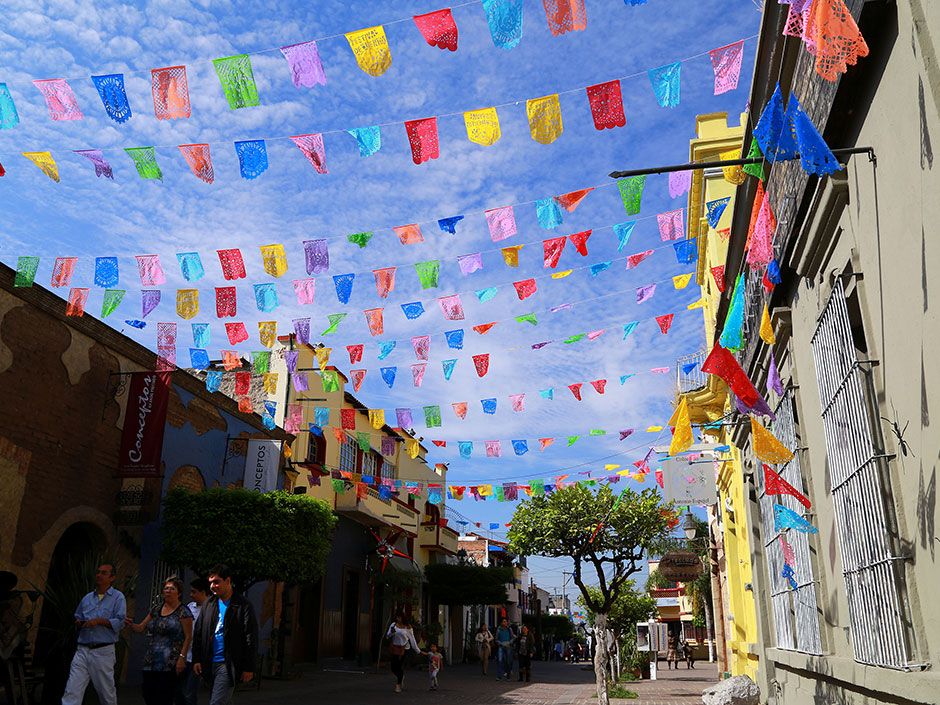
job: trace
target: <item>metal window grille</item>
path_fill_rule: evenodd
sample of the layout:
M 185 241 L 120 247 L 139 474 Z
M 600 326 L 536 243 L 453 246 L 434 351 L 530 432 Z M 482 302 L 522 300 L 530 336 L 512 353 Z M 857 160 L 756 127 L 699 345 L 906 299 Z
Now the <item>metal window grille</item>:
M 779 503 L 801 514 L 805 510 L 793 497 L 786 495 L 765 495 L 763 471 L 756 474 L 759 479 L 760 500 L 765 560 L 771 592 L 771 598 L 777 648 L 818 655 L 822 653 L 816 590 L 814 579 L 809 534 L 789 531 L 786 539 L 793 548 L 795 560 L 794 570 L 797 587 L 792 590 L 783 575 L 784 561 L 780 534 L 774 530 L 773 505 Z M 772 427 L 773 434 L 789 449 L 799 448 L 792 390 L 788 390 L 780 401 Z M 791 461 L 773 469 L 799 492 L 804 493 L 799 456 L 797 452 Z
M 835 519 L 843 566 L 855 659 L 862 663 L 902 669 L 910 665 L 908 621 L 901 590 L 903 565 L 892 544 L 893 508 L 883 476 L 885 455 L 878 450 L 870 416 L 877 416 L 877 403 L 856 351 L 843 284 L 839 279 L 821 315 L 812 342 L 831 479 Z
M 348 438 L 340 447 L 340 471 L 356 472 L 357 464 L 357 445 Z
M 376 468 L 376 457 L 370 452 L 363 453 L 362 470 L 362 474 L 374 476 Z
M 677 372 L 677 386 L 681 395 L 695 390 L 704 388 L 708 382 L 708 375 L 701 370 L 701 366 L 707 357 L 709 351 L 702 350 L 695 353 L 683 356 L 678 358 L 676 366 Z M 689 367 L 688 371 L 685 371 L 684 367 Z
M 383 459 L 381 463 L 380 476 L 384 479 L 393 479 L 396 477 L 395 466 L 387 460 Z

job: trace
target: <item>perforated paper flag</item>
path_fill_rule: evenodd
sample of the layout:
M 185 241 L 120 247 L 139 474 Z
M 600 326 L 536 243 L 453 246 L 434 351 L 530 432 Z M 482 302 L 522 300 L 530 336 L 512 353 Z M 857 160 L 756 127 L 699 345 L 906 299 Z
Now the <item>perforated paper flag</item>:
M 390 389 L 393 388 L 397 373 L 397 367 L 384 367 L 380 368 L 380 373 L 383 380 Z M 401 423 L 401 417 L 399 417 L 399 426 L 403 427 Z
M 246 53 L 212 60 L 214 67 L 224 92 L 230 109 L 238 109 L 247 107 L 258 106 L 260 103 L 253 75 L 250 59 Z
M 482 0 L 482 4 L 494 45 L 498 48 L 510 50 L 519 44 L 523 31 L 523 16 L 524 0 Z
M 408 320 L 414 320 L 421 316 L 425 311 L 423 304 L 419 301 L 417 302 L 413 302 L 401 304 L 402 311 Z
M 588 256 L 587 243 L 592 233 L 592 230 L 587 230 L 570 235 L 569 238 L 572 244 L 581 256 Z
M 154 147 L 143 147 L 125 148 L 125 152 L 130 156 L 134 163 L 139 176 L 143 179 L 149 179 L 162 180 L 162 172 L 156 161 Z
M 641 208 L 641 202 L 646 180 L 646 175 L 641 175 L 618 180 L 617 183 L 621 198 L 627 215 L 635 215 L 639 213 Z
M 622 223 L 616 224 L 613 226 L 613 230 L 618 239 L 618 252 L 621 252 L 628 243 L 636 225 L 636 221 L 630 221 Z
M 355 273 L 333 275 L 334 286 L 338 301 L 342 304 L 347 304 L 350 298 L 355 278 Z
M 498 292 L 498 289 L 495 287 L 488 287 L 488 288 L 477 290 L 475 294 L 480 302 L 484 303 L 494 298 Z
M 725 281 L 724 277 L 725 269 L 725 265 L 718 265 L 711 268 L 710 271 L 717 287 L 719 291 L 723 293 L 725 289 Z
M 458 293 L 453 295 L 439 298 L 438 301 L 445 318 L 449 320 L 464 320 L 464 310 Z
M 242 322 L 233 322 L 231 323 L 225 323 L 226 334 L 231 345 L 236 345 L 249 339 L 248 333 L 244 323 Z
M 691 186 L 692 176 L 692 170 L 684 170 L 680 171 L 674 171 L 669 173 L 669 180 L 668 184 L 669 194 L 671 198 L 676 198 L 688 192 Z
M 113 170 L 110 164 L 104 156 L 100 149 L 89 149 L 85 150 L 73 150 L 78 154 L 88 159 L 94 165 L 96 177 L 105 177 L 113 180 Z
M 672 324 L 675 315 L 670 313 L 659 316 L 655 319 L 660 328 L 663 335 L 667 334 Z
M 310 318 L 299 318 L 292 321 L 293 324 L 294 334 L 298 342 L 305 345 L 310 343 Z M 326 348 L 319 348 L 317 350 L 323 350 Z
M 189 118 L 191 114 L 191 108 L 185 65 L 151 69 L 151 86 L 155 117 L 159 119 L 166 119 Z
M 190 319 L 195 317 L 199 311 L 199 291 L 196 289 L 182 289 L 177 290 L 176 301 L 176 307 L 177 315 L 184 319 Z
M 89 288 L 71 288 L 67 304 L 66 315 L 79 317 L 84 315 L 85 307 L 89 293 Z
M 339 325 L 347 315 L 346 313 L 337 313 L 327 315 L 329 325 L 320 335 L 327 335 L 335 333 Z
M 498 242 L 504 240 L 516 234 L 517 230 L 513 207 L 511 206 L 498 208 L 485 211 L 485 215 L 492 242 Z
M 811 503 L 809 499 L 785 480 L 780 475 L 767 465 L 763 463 L 764 477 L 764 486 L 765 494 L 769 496 L 786 495 L 792 496 L 807 509 L 811 509 Z
M 501 457 L 501 442 L 498 440 L 490 440 L 488 441 L 484 441 L 485 451 L 486 457 Z
M 847 7 L 844 0 L 814 0 L 810 6 L 806 18 L 803 36 L 807 50 L 816 57 L 815 67 L 818 74 L 828 81 L 836 81 L 841 73 L 847 72 L 849 65 L 856 65 L 858 58 L 868 56 L 869 49 L 856 23 L 852 13 Z
M 772 345 L 776 343 L 774 329 L 770 317 L 768 308 L 765 302 L 763 308 L 759 332 L 761 339 L 768 345 Z
M 117 257 L 95 257 L 95 264 L 94 282 L 96 286 L 103 288 L 108 288 L 116 286 L 119 282 L 119 276 L 118 261 Z
M 40 260 L 40 258 L 35 256 L 19 256 L 17 262 L 17 267 L 14 282 L 14 287 L 31 287 L 35 280 Z
M 214 179 L 214 170 L 211 160 L 209 144 L 187 144 L 178 147 L 194 175 L 201 180 L 207 183 L 213 183 Z
M 19 116 L 12 97 L 6 83 L 0 83 L 0 130 L 12 129 L 19 124 Z
M 463 349 L 464 339 L 464 330 L 458 329 L 459 330 L 445 331 L 445 339 L 449 348 L 454 349 Z
M 595 129 L 602 130 L 625 126 L 626 122 L 621 90 L 620 80 L 611 81 L 586 87 L 586 91 L 590 106 Z
M 442 363 L 443 375 L 448 382 L 451 378 L 457 361 L 457 359 L 451 359 L 447 360 L 443 360 Z
M 743 59 L 744 39 L 740 41 L 709 51 L 714 74 L 714 95 L 718 95 L 737 89 Z
M 115 289 L 107 289 L 104 293 L 102 304 L 101 317 L 103 318 L 108 316 L 116 309 L 123 299 L 125 295 L 125 290 Z
M 421 287 L 424 290 L 438 287 L 440 264 L 440 260 L 431 260 L 433 261 L 420 262 L 415 264 L 415 269 L 420 281 Z
M 563 133 L 563 126 L 560 103 L 557 93 L 538 98 L 526 100 L 526 108 L 532 139 L 542 144 L 551 144 Z
M 696 262 L 698 258 L 698 251 L 697 240 L 684 240 L 674 243 L 673 246 L 678 263 L 683 264 L 690 264 Z
M 455 402 L 451 404 L 455 414 L 461 419 L 465 419 L 468 407 L 467 402 Z
M 443 50 L 456 51 L 458 43 L 458 29 L 450 9 L 446 8 L 425 14 L 413 16 L 413 20 L 426 42 L 431 46 L 435 46 Z
M 159 305 L 161 298 L 161 290 L 141 290 L 141 305 L 142 313 L 141 318 L 145 318 Z
M 316 41 L 310 41 L 281 47 L 280 50 L 289 65 L 293 85 L 298 88 L 304 87 L 311 88 L 317 85 L 326 85 L 327 81 L 320 57 Z
M 460 215 L 439 219 L 438 224 L 441 231 L 452 234 L 456 234 L 456 226 L 460 221 L 464 219 L 464 215 Z
M 65 79 L 46 79 L 42 80 L 33 80 L 34 85 L 42 95 L 46 103 L 50 118 L 56 121 L 63 121 L 80 120 L 84 117 L 71 87 Z
M 692 274 L 688 272 L 687 274 L 677 275 L 673 277 L 672 282 L 673 280 L 674 289 L 679 290 L 684 289 L 688 285 L 691 280 Z
M 363 311 L 372 336 L 381 335 L 384 331 L 384 323 L 383 308 L 374 308 Z
M 391 65 L 392 58 L 386 35 L 383 26 L 379 25 L 347 33 L 345 36 L 355 56 L 358 66 L 370 76 L 377 77 L 385 73 Z
M 413 163 L 419 164 L 439 157 L 439 140 L 436 116 L 405 122 L 406 133 L 411 147 Z
M 362 369 L 350 369 L 350 376 L 353 383 L 354 391 L 358 392 L 364 380 L 368 370 Z
M 773 239 L 777 224 L 770 202 L 768 192 L 758 189 L 761 199 L 756 218 L 753 222 L 747 256 L 747 261 L 752 269 L 765 267 L 774 257 Z
M 520 413 L 525 411 L 525 393 L 518 394 L 513 394 L 509 396 L 511 407 L 514 412 Z
M 467 135 L 470 141 L 483 146 L 490 146 L 496 143 L 501 137 L 499 118 L 495 108 L 485 108 L 478 110 L 464 112 L 464 118 Z
M 793 453 L 788 449 L 768 430 L 753 417 L 751 418 L 752 447 L 756 456 L 764 462 L 774 464 L 786 463 L 793 459 Z
M 812 525 L 809 521 L 792 510 L 780 504 L 773 504 L 774 516 L 774 531 L 777 532 L 787 529 L 793 529 L 802 533 L 818 533 L 818 529 Z
M 656 283 L 638 287 L 636 291 L 636 303 L 640 304 L 645 302 L 652 298 L 656 290 Z
M 329 259 L 328 244 L 327 240 L 307 240 L 303 242 L 305 255 L 305 261 L 306 271 L 308 275 L 320 274 L 328 271 L 330 263 Z
M 490 323 L 481 324 L 473 326 L 473 330 L 479 334 L 483 335 L 489 332 L 498 322 L 488 322 Z
M 303 305 L 313 304 L 315 295 L 315 280 L 311 278 L 307 279 L 293 280 L 292 284 L 297 300 L 298 304 Z
M 390 292 L 394 290 L 395 284 L 395 276 L 397 269 L 396 267 L 388 267 L 380 269 L 373 270 L 377 294 L 381 298 L 387 298 Z
M 485 353 L 472 356 L 473 361 L 478 377 L 482 378 L 487 374 L 489 367 L 490 357 L 488 353 Z
M 23 152 L 22 155 L 32 162 L 36 166 L 48 177 L 52 180 L 58 183 L 60 179 L 58 168 L 56 163 L 50 152 L 46 151 L 40 152 Z
M 347 130 L 348 133 L 356 139 L 360 157 L 366 157 L 371 156 L 379 151 L 382 147 L 381 132 L 380 126 L 366 126 Z
M 457 258 L 458 265 L 462 275 L 466 276 L 475 272 L 483 269 L 482 253 L 472 253 L 474 254 L 462 255 Z
M 680 85 L 681 61 L 648 70 L 648 76 L 656 99 L 661 107 L 676 107 L 680 100 Z
M 378 344 L 379 350 L 378 359 L 383 360 L 387 358 L 396 347 L 396 341 L 392 340 L 393 341 L 379 341 Z
M 658 214 L 657 219 L 661 241 L 667 241 L 680 239 L 684 236 L 685 214 L 685 210 L 681 208 L 676 210 Z
M 573 31 L 581 31 L 585 29 L 587 24 L 587 18 L 584 0 L 543 0 L 544 7 L 549 29 L 553 36 L 558 36 Z
M 425 415 L 425 423 L 427 428 L 432 428 L 441 427 L 442 423 L 440 407 L 437 405 L 430 405 L 422 407 Z
M 626 266 L 628 270 L 636 267 L 647 258 L 653 255 L 654 251 L 651 249 L 643 252 L 633 254 L 627 257 Z
M 530 278 L 522 281 L 514 282 L 513 285 L 516 290 L 519 300 L 523 300 L 534 294 L 537 290 L 537 284 L 535 278 Z
M 745 283 L 743 277 L 740 273 L 737 277 L 720 339 L 721 346 L 734 353 L 744 347 L 743 332 L 745 301 Z
M 135 256 L 137 263 L 141 284 L 144 286 L 157 286 L 166 283 L 166 277 L 159 260 L 159 256 L 154 253 L 149 255 L 141 255 Z
M 567 238 L 563 236 L 555 238 L 549 239 L 543 241 L 543 266 L 547 268 L 555 268 L 558 264 L 562 253 L 567 243 Z
M 324 140 L 322 134 L 305 134 L 290 137 L 291 141 L 298 147 L 305 157 L 319 174 L 327 174 L 328 170 L 326 165 L 325 146 Z

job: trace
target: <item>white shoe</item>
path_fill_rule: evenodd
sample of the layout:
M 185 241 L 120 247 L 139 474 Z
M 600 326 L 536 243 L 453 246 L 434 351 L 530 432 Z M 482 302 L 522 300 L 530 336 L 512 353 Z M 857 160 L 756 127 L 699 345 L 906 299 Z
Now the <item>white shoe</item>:
M 402 688 L 401 685 L 397 684 L 396 683 L 394 692 L 398 693 L 402 692 Z

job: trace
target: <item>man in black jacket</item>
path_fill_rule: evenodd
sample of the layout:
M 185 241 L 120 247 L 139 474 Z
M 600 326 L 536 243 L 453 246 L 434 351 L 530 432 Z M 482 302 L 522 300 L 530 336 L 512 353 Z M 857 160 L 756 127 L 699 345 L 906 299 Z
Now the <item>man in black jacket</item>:
M 194 626 L 193 641 L 193 672 L 204 677 L 208 682 L 211 691 L 209 705 L 229 705 L 237 681 L 248 683 L 254 677 L 258 637 L 258 627 L 252 604 L 243 596 L 234 594 L 230 569 L 224 565 L 218 565 L 209 571 L 208 579 L 213 596 L 206 601 Z

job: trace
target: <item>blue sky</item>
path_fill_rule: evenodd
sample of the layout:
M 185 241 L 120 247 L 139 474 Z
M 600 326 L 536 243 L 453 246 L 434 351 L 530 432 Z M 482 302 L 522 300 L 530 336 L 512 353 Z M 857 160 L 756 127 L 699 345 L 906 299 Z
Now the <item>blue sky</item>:
M 18 255 L 42 256 L 37 282 L 48 285 L 55 256 L 80 257 L 72 286 L 90 286 L 89 313 L 100 312 L 102 290 L 93 286 L 94 256 L 119 256 L 125 300 L 108 322 L 140 317 L 140 295 L 133 254 L 159 253 L 169 281 L 145 331 L 123 331 L 153 348 L 156 321 L 178 321 L 180 363 L 188 360 L 189 326 L 174 314 L 175 289 L 185 287 L 174 253 L 199 250 L 208 275 L 200 282 L 202 311 L 195 320 L 213 324 L 211 353 L 230 347 L 214 314 L 212 288 L 223 285 L 215 249 L 241 247 L 249 275 L 239 285 L 239 315 L 253 336 L 240 350 L 258 350 L 255 321 L 272 318 L 253 309 L 251 283 L 277 281 L 282 306 L 275 312 L 284 333 L 294 317 L 311 316 L 314 331 L 325 329 L 327 313 L 350 313 L 329 342 L 340 369 L 349 370 L 344 345 L 366 342 L 362 367 L 370 369 L 359 396 L 372 407 L 441 405 L 444 425 L 425 437 L 448 439 L 448 448 L 431 450 L 431 462 L 450 462 L 449 482 L 471 484 L 601 471 L 605 462 L 629 464 L 655 439 L 641 431 L 621 444 L 615 430 L 664 422 L 670 414 L 675 375 L 641 374 L 620 386 L 619 375 L 664 366 L 703 345 L 700 313 L 679 313 L 667 337 L 649 319 L 623 342 L 622 323 L 683 309 L 697 297 L 694 286 L 674 292 L 668 278 L 692 270 L 665 248 L 629 272 L 622 257 L 661 245 L 654 215 L 686 205 L 684 198 L 669 199 L 666 176 L 649 177 L 637 228 L 622 254 L 610 226 L 628 220 L 608 171 L 686 161 L 696 113 L 727 111 L 735 122 L 746 101 L 755 41 L 748 41 L 738 90 L 713 97 L 709 50 L 755 34 L 760 16 L 752 0 L 654 0 L 634 8 L 619 0 L 587 0 L 587 30 L 551 37 L 541 1 L 525 0 L 523 41 L 510 52 L 493 46 L 480 2 L 458 3 L 454 8 L 460 45 L 456 54 L 426 45 L 409 17 L 444 7 L 435 0 L 384 2 L 237 2 L 164 0 L 134 3 L 11 0 L 0 33 L 0 82 L 7 82 L 20 116 L 20 126 L 0 132 L 0 160 L 8 173 L 0 182 L 5 226 L 0 233 L 0 260 L 14 266 Z M 470 143 L 460 114 L 439 119 L 440 159 L 414 166 L 402 121 L 499 105 L 502 139 L 490 148 Z M 304 277 L 302 240 L 330 239 L 331 274 L 357 273 L 350 304 L 338 304 L 329 275 L 319 275 L 315 305 L 299 307 L 289 280 Z M 187 120 L 157 121 L 152 112 L 150 68 L 186 63 L 193 116 Z M 249 51 L 262 106 L 229 111 L 210 59 Z M 394 61 L 385 75 L 373 78 L 359 69 L 342 33 L 384 23 Z M 622 81 L 627 127 L 598 132 L 593 125 L 583 86 L 635 75 Z M 319 50 L 328 80 L 325 86 L 295 89 L 278 46 L 319 38 Z M 563 136 L 549 146 L 530 139 L 524 100 L 562 92 Z M 54 123 L 31 79 L 68 77 L 86 119 Z M 107 118 L 89 75 L 124 72 L 133 118 L 121 125 Z M 542 264 L 541 240 L 594 228 L 585 258 L 568 245 L 557 269 L 580 268 L 564 280 L 551 280 Z M 538 226 L 533 200 L 599 185 L 557 230 Z M 682 65 L 681 104 L 670 110 L 656 105 L 645 70 L 689 57 Z M 233 141 L 266 138 L 270 169 L 255 181 L 240 179 Z M 193 177 L 175 145 L 210 142 L 216 178 L 210 186 Z M 498 244 L 491 242 L 481 211 L 516 203 L 517 236 Z M 286 136 L 325 132 L 328 175 L 318 175 Z M 164 181 L 141 181 L 122 148 L 155 144 Z M 386 306 L 384 339 L 400 340 L 393 355 L 381 363 L 361 311 Z M 430 361 L 423 386 L 411 387 L 411 336 L 432 334 Z M 465 501 L 452 505 L 473 520 L 507 522 L 513 504 Z M 381 152 L 362 159 L 346 128 L 383 124 Z M 259 245 L 284 243 L 290 270 L 276 281 L 262 271 Z M 56 185 L 19 154 L 50 149 L 58 163 L 62 182 Z M 114 182 L 95 177 L 91 164 L 69 150 L 100 148 L 114 167 Z M 440 288 L 421 292 L 412 263 L 441 259 Z M 444 321 L 433 298 L 460 291 L 467 321 Z M 384 303 L 377 297 L 371 269 L 398 265 L 396 288 Z M 569 449 L 562 438 L 541 454 L 536 438 L 587 432 L 603 427 L 612 435 L 582 439 Z M 595 341 L 530 350 L 530 344 L 600 329 L 607 332 Z M 532 560 L 535 578 L 546 587 L 560 586 L 559 561 Z M 390 227 L 421 222 L 426 242 L 403 247 Z M 484 270 L 462 277 L 456 256 L 483 251 Z M 538 276 L 539 293 L 519 302 L 510 282 Z M 467 331 L 464 351 L 447 350 L 442 332 L 462 325 Z M 505 267 L 498 247 L 524 243 L 518 270 Z M 454 235 L 443 234 L 430 220 L 467 213 Z M 428 312 L 415 321 L 404 320 L 399 304 L 422 300 Z M 470 356 L 487 351 L 492 356 L 488 376 L 478 380 Z M 633 290 L 649 282 L 661 282 L 652 301 L 637 306 Z M 364 251 L 344 241 L 345 235 L 368 229 L 376 235 Z M 383 385 L 377 368 L 397 364 L 400 375 L 393 391 Z M 503 439 L 503 458 L 483 458 L 484 439 Z M 470 461 L 458 459 L 456 440 L 480 440 Z M 526 392 L 526 413 L 512 413 L 507 395 Z M 507 440 L 528 438 L 531 452 L 515 458 Z M 472 291 L 498 285 L 497 298 L 480 304 Z M 443 380 L 441 359 L 459 358 L 452 381 Z M 611 268 L 592 279 L 584 266 L 613 259 Z M 479 399 L 498 397 L 497 415 L 483 416 Z M 457 420 L 449 405 L 469 401 L 467 420 Z M 489 321 L 502 321 L 484 337 L 469 328 Z M 606 377 L 608 391 L 600 397 L 587 382 Z M 565 387 L 572 382 L 585 382 L 581 403 Z M 511 320 L 537 310 L 538 327 Z M 555 386 L 555 401 L 540 399 L 538 390 Z M 549 313 L 550 307 L 581 301 L 569 311 Z

